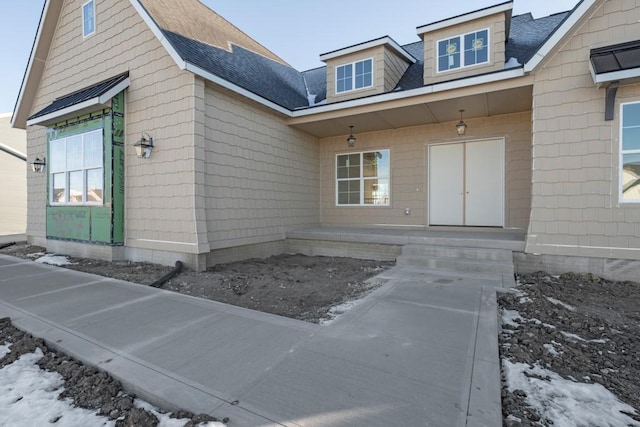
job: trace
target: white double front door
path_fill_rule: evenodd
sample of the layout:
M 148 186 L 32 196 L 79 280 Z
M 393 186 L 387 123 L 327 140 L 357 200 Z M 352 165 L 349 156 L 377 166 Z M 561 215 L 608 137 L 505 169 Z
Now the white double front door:
M 429 225 L 474 226 L 487 226 L 502 227 L 504 223 L 504 139 L 493 139 L 460 143 L 430 145 L 428 150 L 429 166 L 428 177 L 429 199 Z

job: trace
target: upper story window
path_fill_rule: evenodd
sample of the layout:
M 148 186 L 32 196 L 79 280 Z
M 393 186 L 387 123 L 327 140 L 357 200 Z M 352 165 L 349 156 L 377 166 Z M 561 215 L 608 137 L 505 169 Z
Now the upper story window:
M 83 5 L 82 8 L 83 32 L 83 37 L 86 37 L 94 33 L 95 33 L 95 0 L 90 0 Z
M 621 164 L 620 191 L 622 202 L 640 202 L 640 102 L 632 103 L 622 104 L 621 109 L 621 151 L 620 160 Z
M 103 202 L 104 175 L 103 160 L 103 138 L 102 129 L 74 135 L 49 141 L 49 167 L 50 203 L 55 205 L 72 204 L 98 204 Z
M 465 34 L 442 40 L 437 41 L 438 72 L 442 72 L 489 62 L 489 51 L 488 28 L 480 31 Z
M 336 93 L 340 93 L 358 89 L 367 88 L 373 86 L 373 72 L 372 70 L 373 60 L 370 58 L 365 60 L 343 65 L 336 67 Z
M 349 206 L 389 206 L 390 200 L 390 163 L 389 150 L 382 150 L 378 151 L 354 153 L 337 155 L 336 170 L 336 204 Z

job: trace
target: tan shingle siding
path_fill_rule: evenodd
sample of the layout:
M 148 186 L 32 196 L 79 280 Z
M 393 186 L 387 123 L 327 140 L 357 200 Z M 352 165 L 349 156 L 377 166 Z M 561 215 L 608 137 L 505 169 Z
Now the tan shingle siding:
M 605 91 L 594 86 L 589 70 L 588 57 L 590 48 L 637 39 L 640 29 L 640 8 L 622 0 L 610 0 L 599 4 L 591 14 L 546 62 L 535 72 L 534 99 L 534 151 L 533 194 L 530 233 L 528 240 L 527 251 L 536 253 L 602 257 L 618 257 L 640 259 L 637 219 L 640 215 L 640 204 L 620 204 L 618 198 L 619 124 L 620 102 L 640 101 L 640 85 L 624 85 L 618 90 L 614 121 L 604 122 Z
M 260 107 L 249 104 L 226 92 L 221 91 L 207 85 L 205 98 L 206 124 L 206 204 L 208 239 L 212 249 L 259 243 L 283 239 L 287 229 L 319 223 L 318 209 L 319 180 L 318 147 L 316 138 L 286 126 L 278 116 Z
M 193 111 L 194 75 L 180 70 L 128 1 L 109 2 L 105 0 L 96 2 L 96 34 L 83 40 L 81 32 L 81 0 L 67 1 L 62 10 L 56 34 L 35 102 L 34 111 L 38 111 L 56 98 L 118 74 L 129 71 L 131 84 L 126 93 L 125 116 L 126 129 L 125 142 L 126 159 L 125 226 L 126 245 L 133 248 L 143 244 L 135 239 L 184 243 L 186 252 L 196 252 L 197 237 L 193 211 L 195 202 L 193 181 L 195 124 Z M 29 214 L 29 233 L 44 238 L 46 187 L 44 180 L 33 187 L 39 190 L 30 195 L 30 205 L 37 206 Z M 132 146 L 142 132 L 149 132 L 154 139 L 155 147 L 151 159 L 137 159 Z M 39 127 L 29 127 L 29 149 L 45 152 L 44 130 Z M 155 243 L 153 249 L 165 249 L 161 243 Z
M 385 49 L 384 56 L 384 91 L 387 92 L 392 91 L 396 86 L 406 71 L 409 65 L 405 59 L 400 57 L 393 51 L 389 49 Z
M 468 134 L 461 140 L 455 136 L 454 123 L 412 127 L 386 131 L 359 134 L 355 150 L 347 149 L 343 136 L 322 139 L 320 143 L 322 171 L 321 219 L 324 225 L 366 225 L 379 224 L 413 226 L 425 225 L 426 217 L 427 177 L 426 152 L 428 144 L 458 141 L 466 141 L 505 136 L 505 176 L 506 225 L 512 227 L 527 227 L 528 223 L 530 201 L 531 153 L 531 114 L 527 112 L 480 119 L 466 120 L 469 127 Z M 335 206 L 335 154 L 373 150 L 389 149 L 391 158 L 391 205 L 387 207 L 375 207 L 371 206 L 355 207 Z M 404 208 L 411 208 L 411 216 L 404 215 Z

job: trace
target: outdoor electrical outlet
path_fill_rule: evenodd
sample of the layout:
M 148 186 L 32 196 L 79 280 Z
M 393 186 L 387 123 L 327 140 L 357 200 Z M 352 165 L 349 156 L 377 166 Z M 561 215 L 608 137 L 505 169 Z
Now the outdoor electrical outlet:
M 411 212 L 410 208 L 405 208 L 404 210 L 404 214 L 406 215 L 410 215 L 411 213 Z

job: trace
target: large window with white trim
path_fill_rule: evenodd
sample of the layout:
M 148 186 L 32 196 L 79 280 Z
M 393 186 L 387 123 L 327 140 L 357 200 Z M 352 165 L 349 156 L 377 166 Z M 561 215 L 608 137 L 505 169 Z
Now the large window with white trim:
M 373 86 L 373 71 L 372 67 L 374 59 L 370 58 L 360 61 L 342 65 L 336 67 L 336 93 L 348 92 L 353 90 L 367 88 Z
M 336 204 L 340 206 L 389 206 L 390 200 L 390 158 L 389 149 L 376 151 L 342 154 L 337 155 L 336 164 Z
M 95 0 L 90 0 L 83 4 L 82 9 L 82 19 L 83 37 L 86 37 L 94 33 L 95 33 Z
M 74 135 L 49 141 L 49 171 L 50 201 L 51 205 L 80 204 L 99 204 L 103 202 L 104 179 L 103 156 L 103 136 L 102 129 Z
M 640 202 L 640 102 L 621 104 L 621 127 L 620 150 L 620 161 L 621 167 L 620 186 L 621 202 Z
M 473 32 L 437 41 L 438 72 L 442 72 L 489 62 L 489 29 L 482 30 Z

